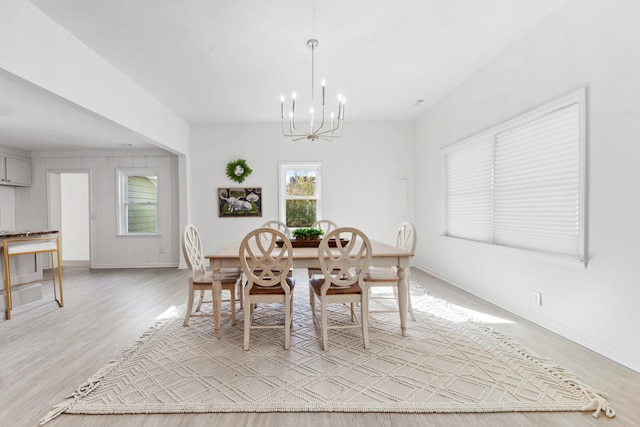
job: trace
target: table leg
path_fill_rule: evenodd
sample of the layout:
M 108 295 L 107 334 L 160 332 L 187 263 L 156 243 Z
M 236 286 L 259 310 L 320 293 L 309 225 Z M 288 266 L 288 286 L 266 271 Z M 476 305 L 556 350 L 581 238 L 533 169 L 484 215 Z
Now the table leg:
M 400 320 L 402 336 L 406 336 L 407 322 L 407 312 L 408 310 L 407 305 L 408 299 L 409 285 L 407 280 L 407 276 L 406 268 L 399 266 L 398 271 L 398 302 L 399 306 Z
M 220 328 L 221 306 L 221 266 L 219 260 L 214 260 L 211 267 L 213 280 L 212 286 L 213 313 L 215 332 L 216 338 L 220 338 Z

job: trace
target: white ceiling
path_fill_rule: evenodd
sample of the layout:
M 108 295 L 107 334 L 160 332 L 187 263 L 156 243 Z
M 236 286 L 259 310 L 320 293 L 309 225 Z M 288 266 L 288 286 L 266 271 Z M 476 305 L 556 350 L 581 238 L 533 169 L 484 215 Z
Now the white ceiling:
M 315 77 L 326 79 L 328 100 L 333 100 L 340 92 L 347 98 L 346 121 L 410 120 L 457 86 L 484 64 L 561 4 L 563 0 L 151 0 L 29 0 L 36 6 L 189 123 L 214 122 L 277 122 L 280 116 L 279 96 L 297 92 L 300 105 L 309 104 L 311 88 L 311 52 L 305 44 L 311 37 L 320 41 L 315 54 Z M 0 144 L 8 145 L 6 134 L 21 140 L 21 149 L 70 149 L 76 143 L 114 149 L 110 130 L 118 134 L 118 145 L 131 139 L 134 146 L 147 141 L 121 127 L 22 82 L 32 105 L 17 101 L 20 82 L 0 72 L 0 90 L 12 85 L 9 96 L 0 102 Z M 39 108 L 48 103 L 60 113 L 46 124 L 29 122 L 29 108 Z M 4 112 L 7 108 L 13 112 L 10 119 Z

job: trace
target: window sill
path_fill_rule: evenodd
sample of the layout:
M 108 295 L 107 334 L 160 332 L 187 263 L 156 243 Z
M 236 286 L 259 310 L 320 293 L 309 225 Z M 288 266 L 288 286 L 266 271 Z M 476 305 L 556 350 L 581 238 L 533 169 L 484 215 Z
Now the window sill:
M 118 237 L 130 238 L 133 237 L 162 237 L 162 234 L 158 233 L 119 233 L 115 236 Z
M 494 248 L 499 251 L 503 251 L 512 253 L 527 257 L 572 267 L 578 267 L 586 269 L 588 264 L 588 259 L 582 259 L 565 255 L 542 252 L 518 248 L 496 244 L 457 237 L 441 234 L 438 236 L 448 239 L 452 239 L 457 241 L 468 242 L 472 244 L 482 245 L 483 249 L 487 246 Z

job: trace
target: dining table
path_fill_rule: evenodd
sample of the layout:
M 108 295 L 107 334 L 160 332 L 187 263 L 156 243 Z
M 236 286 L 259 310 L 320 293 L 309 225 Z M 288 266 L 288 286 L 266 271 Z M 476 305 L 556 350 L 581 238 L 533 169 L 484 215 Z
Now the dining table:
M 401 335 L 406 336 L 407 330 L 408 294 L 409 290 L 408 275 L 408 270 L 413 253 L 376 240 L 370 240 L 372 248 L 371 266 L 382 267 L 397 266 L 398 278 L 398 298 Z M 230 244 L 212 253 L 205 256 L 209 261 L 213 277 L 212 290 L 213 296 L 215 333 L 218 338 L 220 333 L 221 292 L 221 272 L 223 268 L 240 268 L 240 241 Z M 293 247 L 293 268 L 320 268 L 319 252 L 317 247 Z

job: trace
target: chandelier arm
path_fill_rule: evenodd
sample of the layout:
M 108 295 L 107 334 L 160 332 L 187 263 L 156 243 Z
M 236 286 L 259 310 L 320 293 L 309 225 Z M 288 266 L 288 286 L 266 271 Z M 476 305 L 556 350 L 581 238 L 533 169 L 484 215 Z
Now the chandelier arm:
M 336 124 L 335 127 L 331 128 L 320 133 L 324 134 L 327 133 L 332 133 L 342 128 L 343 123 L 343 119 L 338 119 L 340 120 L 336 120 Z
M 332 137 L 336 137 L 337 138 L 341 136 L 342 134 L 342 126 L 336 126 L 336 127 L 332 129 L 328 129 L 324 131 L 317 133 L 318 136 L 321 137 L 328 134 Z M 338 131 L 339 129 L 339 133 L 336 134 L 335 132 Z
M 308 138 L 308 136 L 313 135 L 296 128 L 293 120 L 290 120 L 290 128 L 288 134 L 285 128 L 284 121 L 284 119 L 282 123 L 282 129 L 283 135 L 287 137 L 291 137 L 301 139 Z
M 293 115 L 292 118 L 291 122 L 292 134 L 294 130 L 300 135 L 309 135 L 309 133 L 304 131 L 297 128 L 295 124 L 295 115 Z

